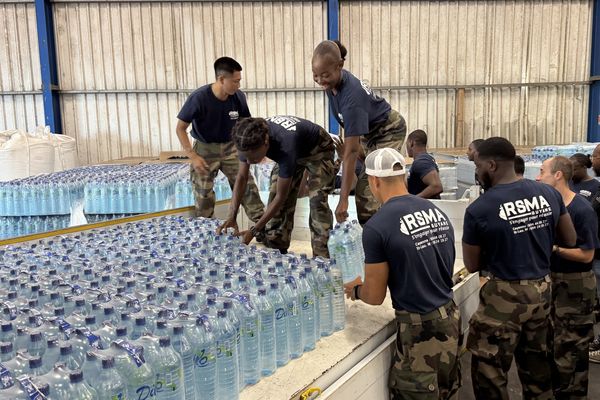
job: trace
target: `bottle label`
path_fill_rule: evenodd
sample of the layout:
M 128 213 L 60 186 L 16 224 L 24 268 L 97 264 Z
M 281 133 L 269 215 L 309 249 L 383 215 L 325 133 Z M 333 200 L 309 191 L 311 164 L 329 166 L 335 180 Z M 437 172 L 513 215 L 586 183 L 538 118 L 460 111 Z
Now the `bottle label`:
M 23 375 L 17 378 L 19 382 L 22 389 L 26 392 L 29 399 L 32 400 L 42 400 L 46 398 L 33 383 L 28 375 Z
M 229 291 L 223 292 L 223 296 L 232 299 L 234 299 L 241 303 L 248 311 L 252 311 L 255 309 L 254 308 L 249 299 L 248 296 L 242 294 L 236 293 Z
M 97 300 L 98 300 L 101 302 L 108 302 L 112 299 L 111 298 L 110 294 L 106 292 L 102 292 L 97 296 Z
M 202 314 L 203 315 L 198 315 L 197 320 L 201 322 L 207 332 L 211 332 L 212 330 L 212 326 L 209 319 L 208 315 Z
M 66 321 L 60 318 L 55 321 L 55 322 L 58 326 L 60 330 L 64 333 L 68 341 L 68 338 L 69 340 L 71 335 L 73 331 L 73 330 L 72 326 Z
M 80 295 L 83 293 L 83 290 L 81 286 L 77 284 L 73 284 L 69 286 L 71 286 L 71 290 L 73 294 Z
M 126 295 L 124 296 L 127 300 L 127 307 L 130 307 L 135 309 L 137 313 L 138 312 L 141 311 L 141 305 L 138 299 L 131 295 Z
M 94 334 L 87 328 L 79 328 L 81 329 L 77 329 L 77 333 L 80 334 L 84 335 L 88 340 L 88 344 L 92 347 L 98 349 L 102 349 L 100 338 L 100 337 Z
M 286 312 L 284 308 L 278 308 L 275 310 L 275 314 L 276 320 L 280 320 L 284 318 L 286 316 Z
M 118 340 L 114 341 L 115 344 L 127 352 L 138 368 L 146 362 L 143 355 L 143 346 L 135 346 L 128 342 L 119 338 Z
M 5 389 L 13 386 L 14 385 L 14 381 L 12 376 L 9 370 L 1 363 L 0 364 L 0 388 Z
M 288 281 L 289 279 L 289 283 L 296 291 L 298 287 L 296 279 L 292 276 L 288 276 L 287 279 Z
M 175 282 L 178 288 L 184 289 L 185 290 L 187 289 L 187 285 L 185 281 L 184 280 L 179 278 L 180 279 L 176 279 Z

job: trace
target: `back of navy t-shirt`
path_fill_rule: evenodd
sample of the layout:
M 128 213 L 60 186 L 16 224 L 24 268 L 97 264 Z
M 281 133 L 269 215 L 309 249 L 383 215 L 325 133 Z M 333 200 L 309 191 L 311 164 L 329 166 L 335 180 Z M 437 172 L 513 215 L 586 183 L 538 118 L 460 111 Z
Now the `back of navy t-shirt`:
M 318 143 L 321 127 L 307 120 L 292 116 L 274 116 L 266 119 L 269 126 L 269 147 L 266 154 L 267 157 L 277 163 L 279 167 L 279 172 L 278 176 L 284 178 L 291 178 L 294 174 L 299 159 L 307 157 Z M 240 154 L 239 159 L 244 162 L 247 160 Z
M 340 125 L 344 127 L 345 136 L 359 136 L 368 134 L 373 127 L 386 121 L 391 110 L 390 104 L 384 99 L 374 94 L 371 88 L 348 71 L 342 69 L 342 80 L 335 96 L 330 89 L 326 91 L 332 113 Z
M 540 279 L 549 273 L 551 252 L 560 215 L 567 213 L 562 198 L 558 191 L 548 185 L 525 179 L 513 183 L 497 185 L 489 189 L 467 208 L 464 219 L 463 243 L 481 247 L 481 268 L 504 280 Z
M 573 222 L 575 230 L 577 234 L 576 247 L 586 250 L 594 250 L 600 248 L 600 241 L 598 238 L 598 226 L 596 214 L 589 201 L 582 196 L 576 195 L 569 205 L 566 207 Z M 593 262 L 583 263 L 564 259 L 554 252 L 551 258 L 551 271 L 564 273 L 575 272 L 584 272 L 591 271 Z
M 177 118 L 188 123 L 192 123 L 192 128 L 191 133 L 192 137 L 202 142 L 209 143 L 226 143 L 231 141 L 231 131 L 236 122 L 241 118 L 251 117 L 244 93 L 239 90 L 224 101 L 219 100 L 214 94 L 210 84 L 202 87 L 193 92 L 188 98 L 178 114 Z
M 414 195 L 418 195 L 428 186 L 423 182 L 423 178 L 432 171 L 439 171 L 438 165 L 430 154 L 422 153 L 415 157 L 413 162 L 410 168 L 408 180 L 408 192 Z M 439 199 L 441 198 L 438 194 L 434 199 Z
M 571 181 L 569 184 L 570 189 L 574 192 L 582 196 L 590 202 L 592 201 L 592 195 L 596 193 L 600 188 L 600 182 L 595 179 L 591 179 L 587 181 L 583 181 L 575 183 Z
M 452 278 L 455 259 L 454 232 L 449 218 L 430 201 L 411 195 L 406 195 L 389 199 L 366 224 L 363 231 L 363 245 L 365 253 L 365 263 L 370 264 L 387 262 L 389 266 L 388 286 L 391 294 L 393 306 L 396 310 L 402 310 L 415 313 L 428 313 L 445 304 L 453 298 L 452 287 Z

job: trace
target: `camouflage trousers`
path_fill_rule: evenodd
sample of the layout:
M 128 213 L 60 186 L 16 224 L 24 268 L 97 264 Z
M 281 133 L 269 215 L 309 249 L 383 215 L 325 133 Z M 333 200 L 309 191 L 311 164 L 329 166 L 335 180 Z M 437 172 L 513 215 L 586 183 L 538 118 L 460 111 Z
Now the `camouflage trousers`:
M 551 273 L 552 285 L 551 330 L 549 341 L 552 351 L 551 363 L 553 375 L 552 379 L 554 392 L 556 400 L 567 399 L 586 399 L 588 390 L 589 350 L 589 345 L 593 338 L 593 326 L 594 320 L 593 309 L 596 297 L 596 279 L 593 271 L 579 273 Z
M 294 223 L 294 217 L 298 193 L 305 169 L 308 173 L 308 187 L 310 208 L 309 223 L 313 256 L 329 257 L 327 245 L 329 232 L 333 224 L 333 215 L 328 203 L 328 196 L 334 189 L 335 172 L 334 167 L 334 144 L 329 134 L 322 128 L 320 135 L 319 143 L 311 152 L 309 156 L 297 160 L 297 166 L 293 176 L 290 191 L 287 198 L 279 211 L 267 224 L 265 228 L 265 238 L 263 242 L 266 246 L 286 251 L 289 247 Z M 269 203 L 273 200 L 276 194 L 277 181 L 279 168 L 276 163 L 271 175 Z
M 361 138 L 361 143 L 366 157 L 373 151 L 382 148 L 393 148 L 400 151 L 406 135 L 406 123 L 403 117 L 397 111 L 392 110 L 389 115 L 388 120 Z M 363 225 L 376 213 L 380 206 L 379 202 L 375 199 L 369 187 L 364 165 L 358 177 L 355 189 L 355 199 L 359 224 Z
M 205 159 L 208 166 L 209 171 L 207 175 L 198 174 L 191 166 L 191 179 L 195 200 L 195 213 L 196 217 L 212 218 L 214 215 L 214 209 L 216 197 L 213 188 L 215 179 L 220 169 L 227 178 L 230 186 L 233 190 L 239 167 L 239 160 L 233 142 L 223 143 L 204 143 L 199 141 L 195 141 L 193 148 L 196 153 Z M 255 222 L 259 220 L 264 211 L 264 206 L 260 198 L 257 187 L 251 174 L 248 180 L 246 191 L 242 201 L 242 205 L 249 219 Z
M 507 376 L 514 356 L 523 390 L 523 399 L 553 399 L 550 367 L 547 359 L 548 355 L 547 337 L 551 298 L 550 278 L 547 276 L 538 280 L 504 281 L 494 277 L 480 289 L 480 303 L 477 310 L 471 318 L 467 343 L 467 348 L 472 352 L 472 378 L 475 397 L 482 400 L 509 399 L 507 388 Z
M 460 312 L 451 300 L 449 303 L 432 312 L 425 314 L 417 314 L 400 311 L 396 311 L 396 319 L 398 327 L 395 353 L 393 357 L 389 378 L 390 397 L 394 400 L 404 399 L 409 400 L 423 400 L 456 399 L 461 382 L 459 353 L 462 341 L 460 330 Z

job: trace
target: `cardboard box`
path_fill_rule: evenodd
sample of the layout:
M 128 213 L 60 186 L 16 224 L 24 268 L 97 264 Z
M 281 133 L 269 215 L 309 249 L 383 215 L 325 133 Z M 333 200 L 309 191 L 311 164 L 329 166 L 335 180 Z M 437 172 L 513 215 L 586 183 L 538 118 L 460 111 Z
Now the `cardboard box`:
M 163 161 L 163 162 L 167 161 L 184 162 L 189 162 L 189 158 L 188 157 L 185 153 L 184 151 L 162 151 L 159 156 L 159 161 Z
M 153 156 L 151 157 L 128 157 L 120 159 L 106 161 L 98 163 L 100 165 L 116 165 L 114 164 L 123 165 L 137 165 L 148 162 L 158 160 L 159 157 Z

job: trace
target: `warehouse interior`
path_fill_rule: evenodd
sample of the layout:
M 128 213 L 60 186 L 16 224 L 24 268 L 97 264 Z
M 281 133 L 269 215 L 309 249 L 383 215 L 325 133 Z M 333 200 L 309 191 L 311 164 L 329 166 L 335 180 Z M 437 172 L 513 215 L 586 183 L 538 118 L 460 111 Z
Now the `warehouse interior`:
M 15 399 L 385 399 L 600 398 L 600 281 L 600 244 L 600 0 L 408 1 L 0 0 L 0 398 Z M 535 243 L 519 250 L 491 233 L 492 219 L 514 226 L 504 199 L 492 210 L 494 187 L 503 185 L 502 165 L 523 161 L 522 183 L 558 196 L 557 209 L 530 212 L 548 219 L 543 228 L 551 242 L 524 231 L 516 243 Z M 409 233 L 422 247 L 405 217 L 408 209 L 388 220 L 400 221 L 384 251 L 375 252 L 367 234 L 382 227 L 389 199 L 406 195 L 440 214 L 451 232 L 429 260 L 397 244 Z M 439 320 L 446 320 L 456 311 L 456 348 L 446 362 L 447 340 L 442 353 L 408 356 L 410 345 L 401 332 Z M 543 287 L 543 329 L 526 331 L 527 322 L 511 320 L 522 305 L 535 306 L 522 296 L 508 312 L 505 303 L 492 304 L 491 283 Z M 410 189 L 420 159 L 426 156 L 434 166 L 423 173 L 423 187 L 440 188 L 430 197 Z M 579 305 L 559 306 L 567 280 L 576 276 L 585 288 L 569 295 Z M 267 139 L 252 147 L 245 119 L 266 126 Z M 318 72 L 320 56 L 342 73 L 334 86 Z M 383 299 L 371 301 L 372 288 L 382 262 L 385 266 Z M 494 315 L 513 315 L 484 334 L 480 329 L 490 308 Z M 383 148 L 393 148 L 394 164 L 378 175 L 374 170 L 382 167 Z M 444 278 L 425 278 L 417 271 L 438 265 Z M 568 245 L 562 217 L 570 213 L 573 242 Z M 528 365 L 526 341 L 542 347 Z M 443 286 L 451 300 L 442 304 L 433 292 Z M 548 374 L 536 379 L 540 358 L 547 361 Z M 341 94 L 357 81 L 345 110 Z M 402 178 L 386 198 L 385 181 Z M 502 377 L 479 381 L 494 366 Z M 585 204 L 583 212 L 570 209 L 573 198 Z M 501 270 L 515 271 L 518 263 L 522 271 L 507 279 Z M 353 132 L 355 118 L 364 122 L 363 131 Z M 498 260 L 503 254 L 513 254 L 513 264 Z M 579 337 L 558 337 L 561 327 Z M 373 112 L 385 108 L 385 117 L 376 121 Z M 450 383 L 441 374 L 453 364 Z M 562 370 L 557 353 L 570 360 Z M 498 150 L 506 144 L 510 157 Z

